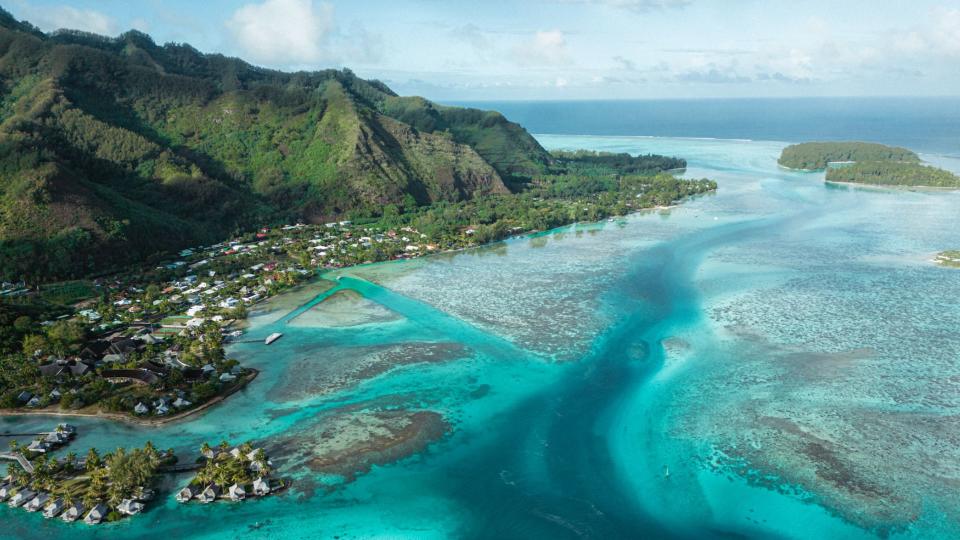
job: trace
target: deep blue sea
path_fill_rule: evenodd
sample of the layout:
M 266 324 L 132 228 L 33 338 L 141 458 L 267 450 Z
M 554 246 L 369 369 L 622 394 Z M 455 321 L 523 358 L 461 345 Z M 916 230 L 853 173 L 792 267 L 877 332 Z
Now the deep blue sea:
M 782 141 L 833 140 L 861 140 L 905 146 L 919 152 L 960 156 L 960 97 L 944 98 L 845 98 L 650 100 L 620 101 L 503 101 L 459 102 L 451 104 L 496 110 L 534 133 L 576 135 L 688 137 Z

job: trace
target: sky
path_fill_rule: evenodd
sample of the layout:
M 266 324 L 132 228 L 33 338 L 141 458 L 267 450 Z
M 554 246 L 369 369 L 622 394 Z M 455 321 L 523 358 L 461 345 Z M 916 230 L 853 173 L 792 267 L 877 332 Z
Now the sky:
M 349 67 L 360 76 L 381 79 L 399 93 L 447 101 L 842 96 L 883 96 L 960 95 L 960 0 L 792 0 L 161 0 L 6 0 L 2 7 L 46 31 L 73 28 L 112 36 L 133 28 L 148 33 L 159 43 L 186 42 L 202 51 L 237 56 L 257 65 L 287 70 Z

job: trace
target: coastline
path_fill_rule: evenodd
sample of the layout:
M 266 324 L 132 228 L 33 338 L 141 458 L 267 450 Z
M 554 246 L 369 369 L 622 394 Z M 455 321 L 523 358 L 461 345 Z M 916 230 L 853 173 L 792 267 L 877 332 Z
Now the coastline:
M 336 281 L 339 274 L 358 268 L 372 265 L 429 258 L 441 255 L 448 255 L 497 244 L 511 239 L 544 234 L 580 223 L 602 223 L 636 214 L 676 209 L 684 202 L 709 194 L 715 194 L 717 189 L 705 192 L 686 196 L 667 205 L 657 205 L 650 207 L 633 209 L 622 216 L 614 216 L 590 222 L 574 221 L 545 230 L 531 230 L 519 232 L 487 242 L 431 252 L 419 253 L 399 259 L 392 259 L 332 268 L 317 268 L 314 274 L 314 279 Z M 92 412 L 26 409 L 0 409 L 0 417 L 37 416 L 87 418 L 96 418 L 144 427 L 161 426 L 185 420 L 218 404 L 252 382 L 259 374 L 259 370 L 250 367 L 252 373 L 245 378 L 243 383 L 236 386 L 226 393 L 215 397 L 209 401 L 193 409 L 162 418 L 143 419 L 122 413 L 98 411 Z M 265 305 L 271 300 L 307 284 L 302 283 L 272 295 L 259 299 L 250 306 Z M 249 315 L 243 319 L 230 321 L 227 326 L 242 329 L 248 325 Z
M 198 407 L 169 416 L 143 419 L 121 413 L 100 411 L 92 412 L 27 409 L 23 410 L 15 409 L 0 410 L 0 417 L 37 416 L 86 418 L 95 418 L 121 422 L 144 427 L 159 426 L 179 422 L 206 410 L 223 401 L 248 385 L 259 375 L 259 370 L 248 368 L 253 371 L 243 379 L 241 384 L 236 385 L 224 394 L 216 396 Z
M 955 191 L 960 191 L 960 187 L 956 187 L 952 188 L 948 187 L 926 186 L 913 186 L 890 184 L 872 184 L 852 182 L 843 182 L 824 179 L 824 183 L 845 186 L 865 188 L 876 190 L 890 190 L 916 192 L 920 192 L 943 193 Z

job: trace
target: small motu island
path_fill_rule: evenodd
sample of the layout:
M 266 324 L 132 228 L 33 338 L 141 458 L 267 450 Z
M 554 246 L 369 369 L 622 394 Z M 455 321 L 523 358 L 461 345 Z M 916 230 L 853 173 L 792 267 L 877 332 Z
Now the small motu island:
M 917 154 L 908 149 L 875 143 L 838 141 L 840 142 L 810 142 L 792 145 L 783 149 L 777 164 L 787 168 L 809 171 L 826 170 L 825 180 L 829 182 L 892 186 L 941 188 L 960 188 L 960 177 L 948 171 L 923 164 Z
M 939 253 L 935 256 L 934 260 L 939 266 L 954 268 L 960 268 L 960 250 L 947 250 Z

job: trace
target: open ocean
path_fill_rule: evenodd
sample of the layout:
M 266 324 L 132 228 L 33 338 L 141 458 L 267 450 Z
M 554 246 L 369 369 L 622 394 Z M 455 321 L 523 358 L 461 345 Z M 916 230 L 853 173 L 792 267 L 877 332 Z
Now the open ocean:
M 577 135 L 687 137 L 781 141 L 834 140 L 861 140 L 904 146 L 919 152 L 960 156 L 960 97 L 941 98 L 844 98 L 746 99 L 599 101 L 556 101 L 458 102 L 450 104 L 496 110 L 535 133 Z

